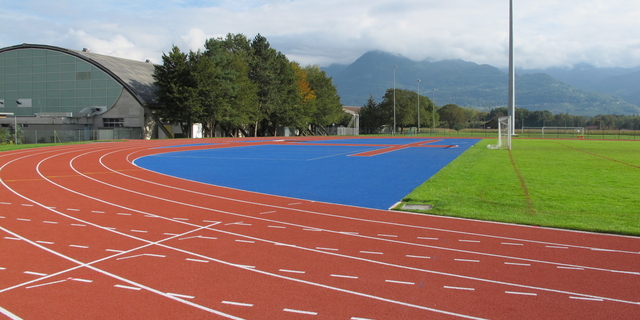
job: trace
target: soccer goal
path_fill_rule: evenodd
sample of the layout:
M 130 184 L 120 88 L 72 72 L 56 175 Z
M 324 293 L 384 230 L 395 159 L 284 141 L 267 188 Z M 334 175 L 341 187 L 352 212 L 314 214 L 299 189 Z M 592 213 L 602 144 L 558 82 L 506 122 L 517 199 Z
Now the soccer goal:
M 501 117 L 498 120 L 498 145 L 486 145 L 490 149 L 504 149 L 511 150 L 511 138 L 513 133 L 512 130 L 512 125 L 511 123 L 512 119 L 511 116 Z

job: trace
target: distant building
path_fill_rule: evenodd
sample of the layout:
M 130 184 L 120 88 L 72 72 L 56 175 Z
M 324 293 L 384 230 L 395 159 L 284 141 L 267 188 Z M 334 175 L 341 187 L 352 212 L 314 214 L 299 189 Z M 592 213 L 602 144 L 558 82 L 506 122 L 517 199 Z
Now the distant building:
M 62 135 L 72 137 L 71 140 L 86 140 L 119 138 L 148 139 L 157 137 L 158 121 L 148 107 L 153 104 L 155 99 L 153 74 L 155 66 L 149 62 L 135 61 L 91 53 L 88 49 L 79 51 L 44 45 L 23 44 L 0 49 L 0 114 L 15 114 L 0 120 L 0 125 L 5 128 L 16 122 L 23 132 L 23 142 L 29 143 L 40 142 L 51 142 Z

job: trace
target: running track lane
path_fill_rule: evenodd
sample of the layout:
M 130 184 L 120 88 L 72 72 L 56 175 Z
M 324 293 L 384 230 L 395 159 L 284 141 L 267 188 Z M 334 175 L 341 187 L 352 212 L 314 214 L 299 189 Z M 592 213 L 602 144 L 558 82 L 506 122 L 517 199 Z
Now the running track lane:
M 143 170 L 130 163 L 137 157 L 169 150 L 153 149 L 176 141 L 134 141 L 130 142 L 37 149 L 0 154 L 0 302 L 0 312 L 22 318 L 203 318 L 318 319 L 525 318 L 637 318 L 640 314 L 640 293 L 638 289 L 640 240 L 634 238 L 528 227 L 366 209 L 256 194 L 182 180 Z M 182 147 L 186 150 L 234 146 L 233 139 L 228 144 Z

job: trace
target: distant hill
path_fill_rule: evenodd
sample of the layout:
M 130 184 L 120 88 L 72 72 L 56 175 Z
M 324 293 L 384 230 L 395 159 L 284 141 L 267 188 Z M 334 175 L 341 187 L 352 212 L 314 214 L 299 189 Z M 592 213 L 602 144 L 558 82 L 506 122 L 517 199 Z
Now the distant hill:
M 602 91 L 622 98 L 628 102 L 640 106 L 640 71 L 639 71 L 628 74 L 610 77 L 601 81 L 597 84 L 597 88 Z
M 489 110 L 496 107 L 503 107 L 507 105 L 507 74 L 499 69 L 489 65 L 482 65 L 461 60 L 428 61 L 413 61 L 404 57 L 380 51 L 372 51 L 366 53 L 350 65 L 332 65 L 322 69 L 331 77 L 338 90 L 343 104 L 358 106 L 364 105 L 371 94 L 378 103 L 386 90 L 393 87 L 393 65 L 397 66 L 396 71 L 396 88 L 417 91 L 417 79 L 421 79 L 420 86 L 421 95 L 427 96 L 441 106 L 450 103 L 483 110 Z M 637 104 L 632 104 L 608 93 L 600 93 L 574 87 L 547 74 L 523 72 L 516 77 L 516 107 L 532 110 L 548 110 L 554 113 L 568 112 L 577 115 L 592 115 L 609 113 L 622 114 L 640 114 L 640 109 Z M 605 81 L 609 76 L 603 76 L 599 81 Z

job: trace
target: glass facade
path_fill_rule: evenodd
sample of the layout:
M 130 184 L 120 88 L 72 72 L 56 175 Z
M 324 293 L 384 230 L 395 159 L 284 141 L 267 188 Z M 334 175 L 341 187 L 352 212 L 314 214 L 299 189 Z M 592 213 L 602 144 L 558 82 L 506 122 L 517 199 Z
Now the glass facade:
M 109 109 L 115 104 L 124 88 L 107 74 L 88 62 L 74 56 L 52 50 L 27 48 L 8 51 L 0 53 L 0 102 L 0 112 L 11 112 L 19 116 L 30 116 L 37 113 L 54 112 L 71 112 L 77 117 L 79 111 L 86 107 L 105 107 Z

